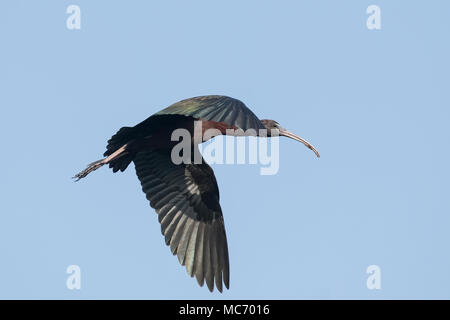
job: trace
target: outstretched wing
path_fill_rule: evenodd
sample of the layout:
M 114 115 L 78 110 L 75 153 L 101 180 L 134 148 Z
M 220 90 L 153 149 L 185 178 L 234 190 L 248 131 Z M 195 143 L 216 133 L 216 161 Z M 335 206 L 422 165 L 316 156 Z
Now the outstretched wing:
M 137 175 L 140 181 L 144 192 L 152 207 L 156 210 L 166 244 L 170 246 L 172 253 L 177 256 L 180 263 L 185 266 L 188 273 L 192 278 L 194 273 L 201 287 L 205 280 L 209 289 L 213 292 L 214 280 L 218 290 L 222 293 L 222 281 L 229 289 L 229 260 L 226 236 L 223 217 L 219 201 L 219 192 L 216 180 L 212 169 L 202 158 L 202 164 L 185 164 L 175 165 L 170 159 L 170 150 L 152 150 L 138 153 L 134 160 Z
M 227 96 L 212 95 L 208 96 L 203 96 L 182 100 L 166 108 L 155 114 L 156 115 L 160 115 L 175 114 L 194 117 L 193 118 L 219 122 L 224 122 L 230 125 L 233 125 L 244 130 L 251 129 L 255 129 L 256 130 L 265 128 L 255 114 L 241 101 Z

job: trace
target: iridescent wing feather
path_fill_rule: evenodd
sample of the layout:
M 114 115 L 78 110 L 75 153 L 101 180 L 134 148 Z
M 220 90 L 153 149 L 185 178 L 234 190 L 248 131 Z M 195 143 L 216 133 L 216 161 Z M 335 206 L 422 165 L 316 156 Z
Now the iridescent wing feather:
M 166 108 L 155 114 L 156 115 L 168 115 L 166 114 L 190 116 L 196 119 L 200 119 L 219 122 L 223 122 L 235 126 L 244 130 L 251 129 L 255 129 L 256 130 L 265 128 L 258 118 L 244 103 L 239 100 L 225 96 L 211 95 L 209 96 L 203 96 L 182 100 Z

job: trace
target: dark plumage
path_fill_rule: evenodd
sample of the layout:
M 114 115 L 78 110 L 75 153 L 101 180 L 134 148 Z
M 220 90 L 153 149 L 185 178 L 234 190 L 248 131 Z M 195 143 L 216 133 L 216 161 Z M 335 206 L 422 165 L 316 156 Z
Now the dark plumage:
M 231 126 L 235 126 L 244 130 L 251 129 L 265 129 L 265 127 L 252 111 L 242 102 L 239 100 L 225 96 L 201 96 L 180 101 L 156 113 L 155 116 L 164 115 L 180 115 L 189 116 L 194 118 L 218 122 L 225 122 Z
M 229 257 L 224 222 L 220 205 L 218 185 L 212 169 L 204 160 L 199 164 L 174 164 L 171 160 L 171 150 L 175 143 L 170 138 L 173 131 L 178 128 L 185 128 L 193 134 L 194 120 L 202 120 L 205 127 L 242 129 L 275 129 L 280 134 L 302 142 L 319 155 L 316 150 L 307 142 L 282 128 L 275 120 L 261 120 L 239 100 L 224 96 L 203 96 L 180 101 L 155 114 L 133 127 L 122 127 L 108 142 L 107 149 L 104 154 L 105 158 L 93 163 L 74 177 L 80 179 L 107 163 L 115 172 L 125 170 L 132 161 L 135 165 L 136 173 L 148 200 L 158 214 L 158 219 L 161 225 L 161 231 L 172 253 L 177 256 L 180 263 L 185 266 L 188 273 L 191 277 L 195 276 L 201 287 L 205 281 L 209 289 L 213 292 L 214 284 L 221 293 L 224 285 L 229 289 Z M 191 147 L 194 154 L 199 152 L 194 140 Z

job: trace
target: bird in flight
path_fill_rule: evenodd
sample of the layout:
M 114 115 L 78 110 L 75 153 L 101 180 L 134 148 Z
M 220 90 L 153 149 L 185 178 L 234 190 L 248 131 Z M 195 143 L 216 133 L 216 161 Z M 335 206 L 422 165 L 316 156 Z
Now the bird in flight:
M 319 157 L 317 150 L 305 140 L 286 130 L 273 120 L 260 120 L 242 101 L 226 96 L 213 95 L 190 98 L 180 101 L 160 111 L 133 127 L 122 127 L 108 142 L 103 159 L 93 162 L 84 170 L 73 177 L 78 180 L 85 177 L 91 172 L 107 164 L 115 172 L 124 170 L 134 161 L 136 173 L 148 200 L 157 213 L 163 236 L 172 253 L 177 256 L 180 264 L 185 266 L 188 274 L 195 277 L 201 287 L 206 282 L 208 289 L 212 292 L 215 286 L 221 293 L 224 285 L 229 290 L 229 259 L 226 235 L 222 212 L 219 202 L 219 190 L 212 168 L 201 158 L 200 163 L 185 163 L 175 164 L 171 158 L 171 150 L 176 142 L 172 141 L 171 136 L 174 130 L 181 128 L 188 130 L 194 137 L 194 121 L 201 121 L 203 132 L 210 128 L 218 129 L 220 134 L 227 135 L 230 129 L 255 130 L 257 136 L 260 129 L 265 129 L 269 138 L 272 132 L 299 141 L 312 150 Z M 204 142 L 203 138 L 199 140 L 190 140 L 193 154 L 199 155 L 198 144 Z

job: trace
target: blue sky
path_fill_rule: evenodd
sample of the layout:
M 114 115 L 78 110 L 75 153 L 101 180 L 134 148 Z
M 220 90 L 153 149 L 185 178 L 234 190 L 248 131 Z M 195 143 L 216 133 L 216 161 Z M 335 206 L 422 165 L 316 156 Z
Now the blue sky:
M 9 1 L 0 3 L 0 90 L 2 153 L 0 195 L 0 298 L 42 298 L 79 299 L 109 298 L 166 299 L 273 299 L 371 299 L 450 298 L 450 269 L 449 130 L 450 21 L 445 13 L 450 11 L 449 1 L 197 1 Z M 280 139 L 280 171 L 274 176 L 261 176 L 257 165 L 215 165 L 228 237 L 231 267 L 231 289 L 222 294 L 210 292 L 190 278 L 165 246 L 156 215 L 145 198 L 132 166 L 125 173 L 114 174 L 105 167 L 77 184 L 69 178 L 103 154 L 107 139 L 121 127 L 133 125 L 179 99 L 206 94 L 224 94 L 243 100 L 260 118 L 269 118 L 312 142 L 323 156 L 318 160 L 309 150 L 291 140 Z M 366 8 L 373 3 L 381 8 L 382 30 L 366 29 Z M 81 7 L 81 30 L 66 29 L 66 8 L 73 3 Z M 81 290 L 66 289 L 66 267 L 76 264 L 81 267 Z M 377 264 L 381 271 L 381 290 L 368 290 L 366 267 Z

